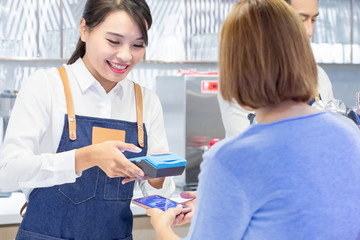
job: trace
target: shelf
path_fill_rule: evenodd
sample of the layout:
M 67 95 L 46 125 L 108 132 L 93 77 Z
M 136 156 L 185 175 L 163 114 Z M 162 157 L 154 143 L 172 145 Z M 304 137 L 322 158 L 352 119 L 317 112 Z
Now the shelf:
M 0 57 L 0 63 L 1 61 L 18 62 L 52 62 L 67 62 L 68 60 L 69 59 L 46 58 L 37 58 L 17 57 L 9 57 L 11 58 Z
M 19 57 L 9 57 L 11 58 L 0 57 L 0 62 L 60 62 L 65 63 L 69 60 L 67 59 L 53 58 L 39 58 L 33 57 L 35 58 Z M 147 61 L 142 61 L 138 63 L 147 64 L 202 64 L 206 63 L 211 64 L 216 64 L 219 62 L 215 61 L 194 61 L 190 60 L 182 61 L 168 61 L 150 60 L 145 60 Z
M 50 63 L 52 62 L 57 63 L 65 63 L 69 60 L 67 59 L 53 58 L 41 58 L 13 57 L 7 58 L 3 57 L 0 57 L 0 64 L 3 62 L 22 63 L 26 62 L 39 63 L 45 63 L 43 62 Z M 193 60 L 175 61 L 169 61 L 151 60 L 147 60 L 145 61 L 141 61 L 137 64 L 150 64 L 148 65 L 155 64 L 153 65 L 162 64 L 170 64 L 174 65 L 179 64 L 190 65 L 192 64 L 197 65 L 208 64 L 212 65 L 216 65 L 219 63 L 216 61 L 197 61 Z M 359 63 L 329 63 L 317 62 L 317 64 L 322 65 L 360 65 Z

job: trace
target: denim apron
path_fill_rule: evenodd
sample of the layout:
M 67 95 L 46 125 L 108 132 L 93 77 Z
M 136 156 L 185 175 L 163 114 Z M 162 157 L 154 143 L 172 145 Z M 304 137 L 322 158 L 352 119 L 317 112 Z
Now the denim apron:
M 110 178 L 98 167 L 94 167 L 82 172 L 82 176 L 77 178 L 75 183 L 70 183 L 51 187 L 34 189 L 30 194 L 26 213 L 19 228 L 16 239 L 20 240 L 57 239 L 99 239 L 103 240 L 112 239 L 132 240 L 132 230 L 133 218 L 130 206 L 131 199 L 133 195 L 134 181 L 123 185 L 121 182 L 124 178 Z M 142 96 L 140 86 L 134 83 L 137 109 L 137 122 L 132 122 L 75 115 L 72 100 L 71 92 L 65 68 L 58 68 L 64 85 L 67 107 L 63 132 L 58 148 L 57 153 L 79 148 L 108 140 L 107 135 L 112 141 L 115 134 L 123 137 L 125 142 L 134 144 L 143 149 L 140 153 L 123 152 L 127 158 L 147 155 L 147 136 L 145 126 L 142 121 Z

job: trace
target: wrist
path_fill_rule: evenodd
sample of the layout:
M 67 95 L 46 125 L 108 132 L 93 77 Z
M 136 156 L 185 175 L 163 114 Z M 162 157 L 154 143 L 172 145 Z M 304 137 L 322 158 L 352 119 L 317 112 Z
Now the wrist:
M 175 234 L 172 229 L 171 226 L 161 226 L 156 228 L 155 229 L 156 235 L 158 240 L 178 240 L 181 238 Z
M 75 169 L 77 174 L 78 174 L 83 171 L 92 167 L 96 166 L 95 162 L 93 161 L 91 157 L 92 157 L 91 150 L 91 146 L 86 147 L 80 148 L 75 150 Z

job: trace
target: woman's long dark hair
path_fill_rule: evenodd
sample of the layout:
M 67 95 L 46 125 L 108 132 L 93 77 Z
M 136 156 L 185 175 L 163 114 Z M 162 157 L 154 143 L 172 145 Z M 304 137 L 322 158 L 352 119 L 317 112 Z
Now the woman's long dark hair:
M 152 24 L 152 18 L 150 10 L 145 0 L 88 0 L 85 6 L 83 14 L 83 18 L 85 19 L 87 27 L 90 31 L 104 21 L 108 14 L 115 11 L 124 11 L 131 16 L 138 25 L 142 34 L 142 36 L 146 45 L 148 44 L 148 37 L 147 32 L 150 28 Z M 70 58 L 67 63 L 70 64 L 74 63 L 77 59 L 82 58 L 85 54 L 85 43 L 79 38 L 77 45 L 75 50 Z

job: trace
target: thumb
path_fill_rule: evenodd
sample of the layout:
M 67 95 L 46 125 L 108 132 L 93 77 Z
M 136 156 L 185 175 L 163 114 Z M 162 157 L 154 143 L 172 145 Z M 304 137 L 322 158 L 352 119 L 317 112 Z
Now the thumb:
M 116 146 L 119 150 L 124 151 L 128 151 L 138 153 L 142 151 L 142 149 L 138 147 L 133 144 L 126 143 L 121 141 L 117 141 L 116 144 Z
M 183 206 L 180 204 L 179 203 L 175 209 L 174 207 L 174 211 L 175 215 L 177 215 L 181 214 L 182 210 L 183 210 Z
M 146 209 L 146 215 L 151 217 L 152 216 L 158 214 L 162 212 L 163 211 L 157 208 L 148 208 L 150 209 Z
M 182 198 L 188 199 L 192 199 L 196 198 L 196 191 L 183 191 L 185 192 L 181 192 L 180 195 Z

